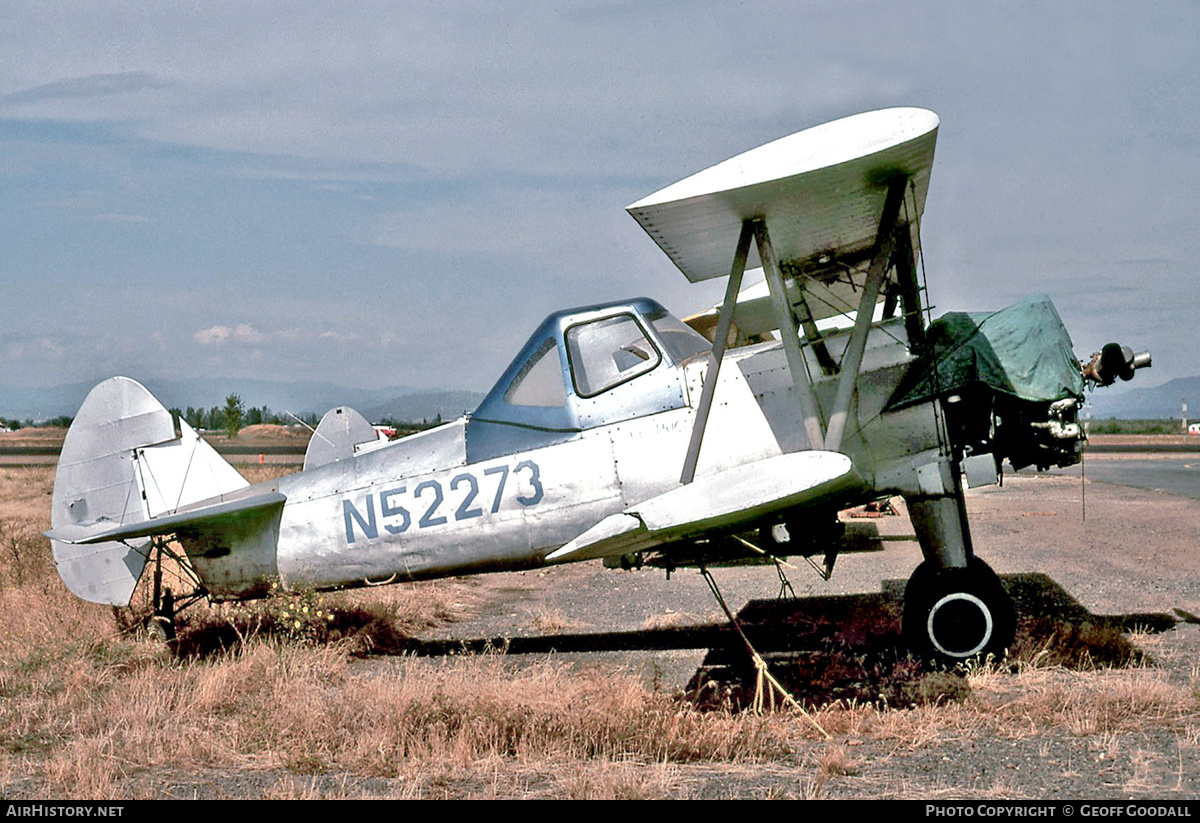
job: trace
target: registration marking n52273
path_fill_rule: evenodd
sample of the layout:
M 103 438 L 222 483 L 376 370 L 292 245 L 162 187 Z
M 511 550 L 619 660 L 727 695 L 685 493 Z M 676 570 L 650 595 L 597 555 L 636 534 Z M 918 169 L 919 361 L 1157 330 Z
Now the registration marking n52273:
M 545 497 L 538 463 L 525 459 L 511 469 L 505 464 L 482 469 L 483 484 L 477 471 L 465 471 L 455 475 L 446 483 L 436 477 L 421 481 L 409 488 L 409 483 L 402 483 L 375 493 L 369 492 L 362 496 L 359 504 L 347 497 L 342 499 L 342 512 L 347 543 L 352 545 L 360 539 L 375 539 L 379 537 L 381 526 L 389 535 L 399 535 L 414 527 L 419 530 L 486 517 L 499 512 L 503 502 L 510 474 L 519 477 L 531 488 L 531 492 L 516 494 L 515 499 L 522 506 L 533 507 Z M 456 504 L 447 502 L 447 487 L 455 496 L 462 495 Z

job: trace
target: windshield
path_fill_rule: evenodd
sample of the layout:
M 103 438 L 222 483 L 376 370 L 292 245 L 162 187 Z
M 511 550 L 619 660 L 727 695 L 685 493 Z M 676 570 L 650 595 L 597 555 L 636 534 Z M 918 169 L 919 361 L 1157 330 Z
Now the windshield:
M 659 352 L 646 337 L 633 315 L 622 314 L 615 316 L 579 324 L 568 329 L 565 336 L 572 373 L 578 394 L 582 397 L 591 397 L 652 369 L 662 360 Z
M 566 392 L 554 337 L 548 337 L 518 373 L 504 395 L 505 402 L 515 405 L 542 407 L 560 407 L 566 404 Z
M 673 362 L 679 364 L 700 353 L 708 353 L 711 349 L 711 344 L 706 338 L 675 317 L 664 311 L 658 311 L 647 315 Z

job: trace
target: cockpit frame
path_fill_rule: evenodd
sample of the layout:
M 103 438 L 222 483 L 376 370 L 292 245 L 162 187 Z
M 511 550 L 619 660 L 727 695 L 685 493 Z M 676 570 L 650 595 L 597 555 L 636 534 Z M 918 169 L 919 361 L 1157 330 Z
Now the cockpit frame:
M 709 351 L 709 342 L 667 312 L 659 303 L 647 297 L 577 308 L 551 314 L 539 326 L 468 421 L 466 436 L 469 462 L 561 442 L 589 429 L 689 405 L 686 385 L 680 366 L 692 357 Z M 550 358 L 551 346 L 557 353 L 557 371 Z M 561 378 L 561 393 L 552 378 Z

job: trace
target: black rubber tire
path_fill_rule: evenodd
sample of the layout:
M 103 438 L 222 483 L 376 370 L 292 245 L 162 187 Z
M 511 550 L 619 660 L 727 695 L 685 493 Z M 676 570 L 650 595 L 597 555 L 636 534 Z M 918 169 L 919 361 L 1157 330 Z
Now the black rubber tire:
M 905 592 L 902 632 L 907 645 L 917 656 L 950 666 L 988 657 L 1002 658 L 1015 639 L 1016 611 L 1012 601 L 995 574 L 983 561 L 973 557 L 965 569 L 943 568 L 928 561 L 923 562 L 909 579 Z

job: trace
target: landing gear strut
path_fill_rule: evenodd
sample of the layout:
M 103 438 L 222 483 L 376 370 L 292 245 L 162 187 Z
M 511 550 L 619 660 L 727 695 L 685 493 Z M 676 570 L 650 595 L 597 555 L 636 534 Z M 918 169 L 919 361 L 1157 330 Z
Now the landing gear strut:
M 167 551 L 166 542 L 161 538 L 156 538 L 152 541 L 153 555 L 153 578 L 152 601 L 153 612 L 146 622 L 146 628 L 151 635 L 162 641 L 170 642 L 176 639 L 175 610 L 175 600 L 170 587 L 164 588 L 162 584 L 163 559 Z
M 925 559 L 910 578 L 905 591 L 902 633 L 909 648 L 920 657 L 951 666 L 992 655 L 998 658 L 1010 647 L 1015 637 L 1016 617 L 1014 604 L 990 567 L 974 555 L 962 491 L 955 481 L 954 494 L 912 499 L 908 501 L 911 518 Z M 956 465 L 953 470 L 956 482 L 958 469 Z
M 176 641 L 177 619 L 179 614 L 189 606 L 208 596 L 207 592 L 187 561 L 185 556 L 172 550 L 169 539 L 155 536 L 147 546 L 147 564 L 152 572 L 150 583 L 148 610 L 145 606 L 130 608 L 113 607 L 113 611 L 119 630 L 125 633 L 144 630 L 150 637 L 169 643 Z M 177 595 L 164 579 L 164 562 L 173 561 L 174 578 L 178 584 L 194 586 L 189 593 Z

